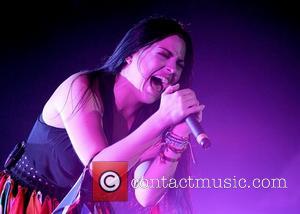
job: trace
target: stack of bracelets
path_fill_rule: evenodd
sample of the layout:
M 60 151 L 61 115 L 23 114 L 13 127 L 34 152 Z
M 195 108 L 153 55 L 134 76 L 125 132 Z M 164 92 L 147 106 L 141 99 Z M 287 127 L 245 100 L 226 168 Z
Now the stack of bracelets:
M 161 148 L 160 155 L 160 160 L 163 162 L 169 161 L 170 162 L 176 162 L 178 161 L 180 157 L 176 159 L 168 157 L 165 155 L 165 151 L 171 150 L 173 152 L 177 154 L 182 154 L 186 149 L 189 144 L 189 138 L 180 137 L 172 132 L 169 131 L 164 135 L 163 140 L 164 140 L 163 145 Z

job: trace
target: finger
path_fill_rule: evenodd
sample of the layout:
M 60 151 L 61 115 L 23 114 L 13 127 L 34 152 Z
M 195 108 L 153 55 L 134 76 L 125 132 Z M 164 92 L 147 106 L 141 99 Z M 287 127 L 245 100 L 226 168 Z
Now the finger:
M 189 116 L 187 115 L 198 113 L 202 111 L 201 109 L 203 108 L 197 105 L 196 105 L 194 106 L 193 106 L 189 108 L 185 111 L 185 116 Z
M 200 105 L 201 109 L 201 111 L 200 112 L 196 114 L 196 118 L 199 123 L 202 121 L 202 116 L 203 114 L 202 113 L 205 107 L 205 105 Z
M 178 95 L 185 96 L 192 96 L 196 97 L 195 92 L 190 89 L 182 89 L 178 91 L 177 90 Z
M 199 106 L 199 104 L 198 100 L 194 99 L 187 99 L 189 100 L 184 100 L 182 101 L 183 105 L 182 103 L 183 108 L 189 108 L 193 106 Z
M 197 118 L 196 118 L 199 123 L 202 121 L 202 111 L 201 111 L 197 114 Z
M 169 94 L 173 93 L 179 89 L 180 86 L 177 82 L 177 84 L 169 86 L 168 86 L 162 94 L 162 95 Z
M 183 96 L 184 95 L 179 95 L 178 97 L 180 102 L 185 103 L 185 102 L 189 102 L 189 101 L 193 100 L 199 103 L 199 101 L 195 95 L 195 94 L 190 93 L 192 94 L 187 94 Z M 175 92 L 176 93 L 180 94 L 177 92 L 179 91 Z
M 203 111 L 205 106 L 203 105 L 198 105 L 200 108 L 199 114 L 198 112 L 197 115 L 202 113 L 202 111 Z M 194 106 L 190 106 L 190 108 L 196 106 L 195 104 Z
M 203 111 L 205 107 L 205 105 L 201 104 L 200 107 L 201 107 L 201 111 Z
M 202 104 L 201 105 L 199 101 L 196 97 L 192 96 L 184 96 L 186 97 L 181 97 L 180 101 L 186 106 L 187 106 L 197 105 L 202 106 L 200 107 L 204 109 L 205 106 Z
M 193 95 L 188 95 L 186 96 L 182 96 L 180 97 L 180 101 L 183 103 L 193 101 L 199 104 L 200 106 L 200 103 L 198 99 Z

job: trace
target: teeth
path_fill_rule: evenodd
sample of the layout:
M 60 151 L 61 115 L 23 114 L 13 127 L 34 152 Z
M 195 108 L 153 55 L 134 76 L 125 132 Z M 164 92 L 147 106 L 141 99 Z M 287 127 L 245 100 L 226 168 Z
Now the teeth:
M 167 84 L 168 84 L 168 79 L 162 76 L 158 76 L 160 75 L 156 76 L 154 77 L 156 77 L 160 79 L 161 79 L 162 83 Z

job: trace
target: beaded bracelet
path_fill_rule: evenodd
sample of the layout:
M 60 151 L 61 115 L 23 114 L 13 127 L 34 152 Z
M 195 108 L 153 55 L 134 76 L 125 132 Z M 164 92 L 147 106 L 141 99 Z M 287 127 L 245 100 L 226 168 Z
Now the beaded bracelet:
M 173 152 L 177 154 L 183 153 L 185 151 L 186 147 L 182 148 L 179 149 L 174 147 L 169 144 L 168 144 L 165 149 L 168 150 L 169 149 Z
M 167 136 L 175 140 L 182 141 L 189 141 L 189 137 L 183 137 L 176 134 L 171 131 L 167 131 L 166 133 L 166 137 Z
M 164 136 L 164 145 L 166 146 L 161 147 L 162 149 L 162 151 L 170 149 L 172 151 L 176 153 L 183 153 L 189 145 L 190 148 L 191 156 L 191 157 L 194 164 L 196 164 L 196 162 L 192 149 L 189 138 L 179 136 L 172 132 L 168 131 Z
M 180 154 L 184 152 L 189 144 L 189 140 L 190 139 L 181 137 L 171 132 L 166 132 L 166 134 L 164 136 L 164 143 L 162 147 L 161 146 L 160 156 L 160 160 L 165 163 L 166 161 L 173 162 L 179 162 L 177 161 L 181 158 L 180 157 L 176 159 L 168 157 L 164 154 L 164 152 L 170 150 L 177 154 Z
M 181 137 L 171 132 L 167 132 L 165 135 L 164 139 L 166 144 L 169 149 L 176 153 L 182 153 L 187 147 L 189 143 L 189 139 L 187 138 Z

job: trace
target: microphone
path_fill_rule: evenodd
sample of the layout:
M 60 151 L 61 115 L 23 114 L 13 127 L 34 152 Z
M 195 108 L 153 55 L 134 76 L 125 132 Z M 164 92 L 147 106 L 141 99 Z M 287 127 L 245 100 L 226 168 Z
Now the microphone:
M 191 130 L 197 142 L 201 145 L 203 149 L 208 149 L 211 145 L 211 143 L 208 137 L 205 133 L 199 122 L 197 120 L 195 115 L 189 115 L 185 120 L 185 121 Z

